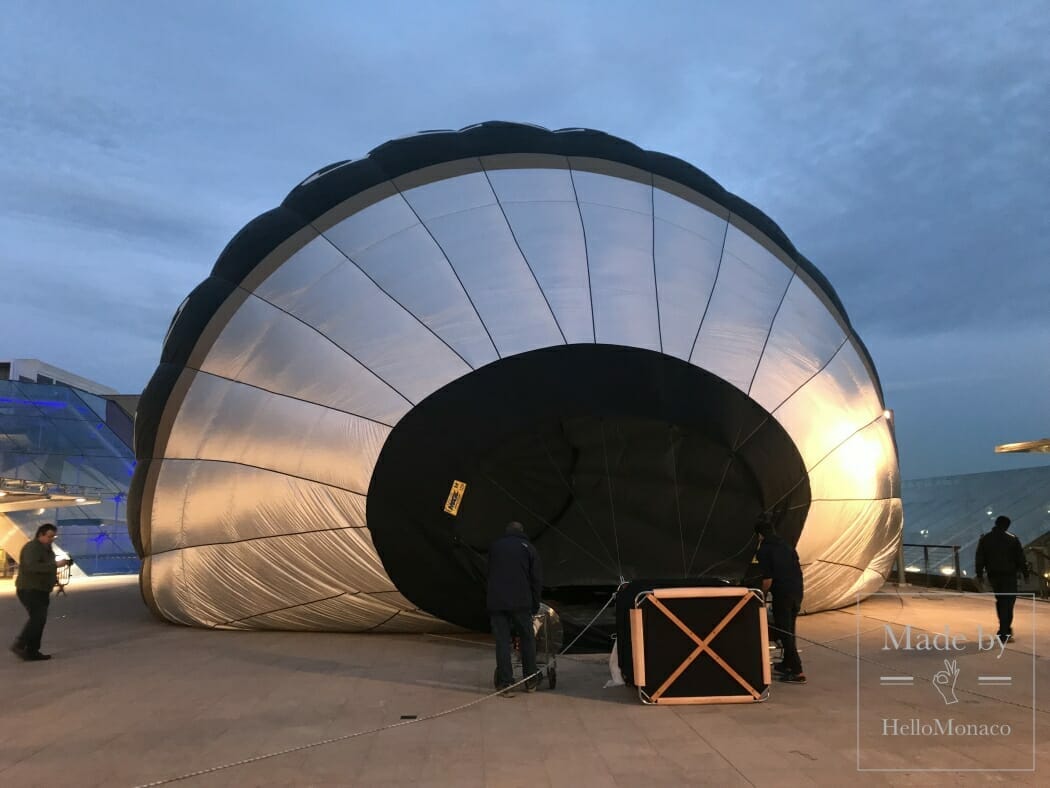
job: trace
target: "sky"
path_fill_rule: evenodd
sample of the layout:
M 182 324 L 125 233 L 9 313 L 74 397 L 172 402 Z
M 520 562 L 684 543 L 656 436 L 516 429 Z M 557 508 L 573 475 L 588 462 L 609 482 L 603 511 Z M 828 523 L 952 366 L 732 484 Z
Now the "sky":
M 994 444 L 1050 436 L 1050 51 L 1050 14 L 1044 2 L 614 2 L 266 2 L 92 3 L 7 0 L 0 29 L 0 358 L 35 357 L 127 392 L 139 392 L 153 373 L 171 316 L 240 226 L 277 203 L 304 177 L 330 162 L 359 157 L 386 140 L 425 129 L 458 128 L 484 120 L 514 120 L 552 127 L 592 127 L 685 159 L 767 213 L 832 282 L 879 369 L 888 405 L 894 411 L 904 479 L 1049 464 L 1050 457 L 994 455 Z

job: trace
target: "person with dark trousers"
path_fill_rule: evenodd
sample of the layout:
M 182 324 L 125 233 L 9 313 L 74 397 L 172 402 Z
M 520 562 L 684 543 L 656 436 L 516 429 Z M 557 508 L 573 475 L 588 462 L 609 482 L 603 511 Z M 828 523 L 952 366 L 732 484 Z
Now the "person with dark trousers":
M 999 622 L 998 637 L 1003 643 L 1014 640 L 1012 629 L 1013 614 L 1018 590 L 1017 575 L 1023 573 L 1025 580 L 1029 580 L 1029 571 L 1020 540 L 1008 531 L 1011 521 L 1007 516 L 998 516 L 995 521 L 993 529 L 979 538 L 976 552 L 975 573 L 979 583 L 983 582 L 985 571 L 996 597 L 996 609 Z
M 761 515 L 755 527 L 755 532 L 760 540 L 756 558 L 762 578 L 762 591 L 772 594 L 772 612 L 774 629 L 782 645 L 784 659 L 773 667 L 780 676 L 780 682 L 803 684 L 807 682 L 796 644 L 796 620 L 800 610 L 803 597 L 803 577 L 797 552 L 791 545 L 778 536 L 769 515 Z
M 516 634 L 519 638 L 526 692 L 533 692 L 538 686 L 535 635 L 531 617 L 540 610 L 542 587 L 542 567 L 539 554 L 528 538 L 521 523 L 511 522 L 506 527 L 505 534 L 490 545 L 488 553 L 487 603 L 496 649 L 497 667 L 496 686 L 503 697 L 511 697 L 513 693 L 509 688 L 515 684 L 511 656 L 511 638 Z
M 29 619 L 10 649 L 25 661 L 49 660 L 51 656 L 40 652 L 43 631 L 46 623 L 51 591 L 57 583 L 57 569 L 71 563 L 68 559 L 57 560 L 52 545 L 57 534 L 57 526 L 48 522 L 38 528 L 34 539 L 26 543 L 21 550 L 16 585 L 17 597 L 28 613 Z

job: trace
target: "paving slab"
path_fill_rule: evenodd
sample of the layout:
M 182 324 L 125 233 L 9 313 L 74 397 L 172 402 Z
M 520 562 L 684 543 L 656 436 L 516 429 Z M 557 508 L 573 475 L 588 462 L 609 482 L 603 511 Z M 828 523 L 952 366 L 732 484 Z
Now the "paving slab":
M 711 706 L 643 706 L 629 687 L 603 688 L 609 672 L 606 655 L 575 655 L 560 659 L 558 689 L 491 699 L 492 645 L 485 636 L 451 636 L 211 631 L 172 626 L 155 620 L 141 603 L 134 578 L 80 579 L 53 602 L 44 644 L 54 660 L 26 664 L 5 653 L 0 661 L 0 785 L 138 786 L 181 778 L 178 785 L 457 786 L 842 786 L 1050 784 L 1050 705 L 1046 702 L 1050 605 L 1026 600 L 1017 603 L 1016 640 L 998 655 L 971 649 L 953 654 L 886 649 L 888 626 L 897 638 L 909 625 L 913 635 L 995 629 L 994 604 L 985 596 L 916 592 L 884 593 L 849 608 L 800 618 L 801 654 L 810 680 L 806 686 L 773 685 L 766 703 Z M 955 735 L 889 737 L 871 733 L 876 720 L 926 720 L 947 715 L 961 724 L 994 717 L 1015 727 L 1018 735 L 979 737 Z M 0 581 L 0 622 L 12 637 L 23 618 L 9 582 Z M 956 661 L 955 700 L 948 704 L 935 685 L 945 655 Z M 957 770 L 1009 765 L 1029 771 L 933 771 L 946 763 Z M 909 687 L 883 686 L 884 674 L 909 680 Z

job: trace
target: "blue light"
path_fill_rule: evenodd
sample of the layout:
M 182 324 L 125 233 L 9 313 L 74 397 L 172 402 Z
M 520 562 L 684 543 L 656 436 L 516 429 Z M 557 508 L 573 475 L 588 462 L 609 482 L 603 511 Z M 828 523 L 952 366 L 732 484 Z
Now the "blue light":
M 0 397 L 0 403 L 23 405 L 29 405 L 44 408 L 62 408 L 66 407 L 67 403 L 59 401 L 35 400 L 30 400 L 2 397 Z

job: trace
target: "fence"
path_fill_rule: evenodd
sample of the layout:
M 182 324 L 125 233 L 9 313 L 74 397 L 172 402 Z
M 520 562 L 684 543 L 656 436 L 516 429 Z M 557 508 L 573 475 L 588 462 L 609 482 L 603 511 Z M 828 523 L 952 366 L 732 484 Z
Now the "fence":
M 893 573 L 898 578 L 898 582 L 916 585 L 921 584 L 927 587 L 947 588 L 953 585 L 958 592 L 964 590 L 964 584 L 968 586 L 973 585 L 972 581 L 966 577 L 960 563 L 960 545 L 951 545 L 903 543 L 897 557 Z
M 1028 548 L 1026 557 L 1032 570 L 1032 579 L 1035 592 L 1044 600 L 1050 599 L 1050 550 L 1042 546 L 1034 546 Z

